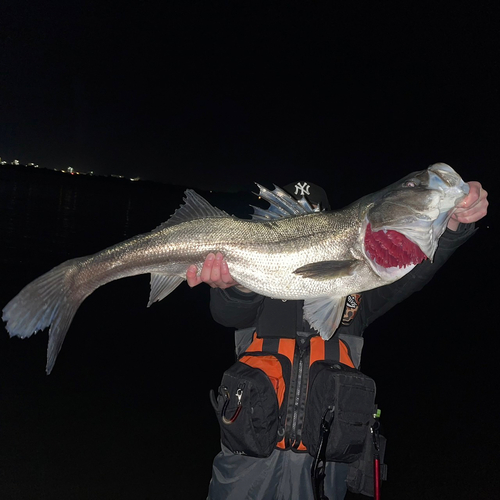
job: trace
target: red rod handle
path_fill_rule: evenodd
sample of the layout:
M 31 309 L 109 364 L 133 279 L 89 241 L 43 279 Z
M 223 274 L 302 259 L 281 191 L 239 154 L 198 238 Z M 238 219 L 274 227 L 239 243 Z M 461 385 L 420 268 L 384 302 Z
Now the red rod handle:
M 378 456 L 376 456 L 374 462 L 374 500 L 380 500 L 380 460 Z

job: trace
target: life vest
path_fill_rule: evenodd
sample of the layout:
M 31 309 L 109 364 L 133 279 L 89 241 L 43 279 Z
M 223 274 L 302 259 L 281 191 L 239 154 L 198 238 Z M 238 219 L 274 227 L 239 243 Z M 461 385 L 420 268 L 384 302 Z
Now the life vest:
M 326 360 L 343 364 L 348 367 L 355 368 L 351 358 L 348 345 L 336 336 L 325 342 L 320 336 L 307 333 L 298 332 L 296 338 L 260 338 L 254 332 L 253 340 L 248 348 L 239 358 L 239 362 L 261 370 L 267 375 L 275 390 L 280 410 L 281 427 L 278 433 L 283 438 L 275 444 L 278 449 L 305 452 L 307 448 L 302 441 L 302 431 L 305 417 L 310 370 L 314 363 Z

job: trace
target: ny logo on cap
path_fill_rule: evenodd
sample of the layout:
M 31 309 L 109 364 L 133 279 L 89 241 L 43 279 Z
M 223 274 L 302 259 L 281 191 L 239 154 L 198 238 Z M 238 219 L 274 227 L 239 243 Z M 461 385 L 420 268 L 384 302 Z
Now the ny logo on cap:
M 301 184 L 299 181 L 295 186 L 295 195 L 300 194 L 302 196 L 310 195 L 309 188 L 310 190 L 310 185 L 305 182 Z

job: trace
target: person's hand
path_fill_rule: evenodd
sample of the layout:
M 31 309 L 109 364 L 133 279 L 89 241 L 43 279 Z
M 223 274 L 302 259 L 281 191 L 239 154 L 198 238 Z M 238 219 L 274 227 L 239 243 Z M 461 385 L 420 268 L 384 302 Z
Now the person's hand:
M 202 283 L 206 283 L 213 288 L 228 288 L 234 286 L 238 286 L 239 289 L 243 291 L 249 291 L 237 283 L 232 277 L 229 271 L 227 263 L 222 255 L 219 251 L 216 255 L 209 253 L 206 258 L 200 273 L 198 276 L 198 270 L 195 265 L 191 265 L 188 269 L 186 275 L 187 282 L 190 287 L 194 287 Z
M 488 194 L 486 190 L 484 190 L 479 182 L 475 181 L 468 182 L 470 190 L 469 193 L 459 205 L 449 220 L 447 227 L 452 230 L 456 231 L 460 223 L 472 223 L 477 221 L 484 217 L 487 213 L 487 208 L 489 204 L 487 198 Z

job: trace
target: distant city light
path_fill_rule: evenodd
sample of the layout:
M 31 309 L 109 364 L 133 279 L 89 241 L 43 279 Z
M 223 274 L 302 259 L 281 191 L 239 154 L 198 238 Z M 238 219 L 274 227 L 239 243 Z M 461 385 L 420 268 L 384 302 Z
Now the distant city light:
M 95 174 L 93 170 L 91 170 L 84 172 L 77 170 L 73 167 L 69 166 L 65 169 L 60 169 L 54 168 L 53 171 L 57 172 L 66 173 L 72 175 L 81 175 L 94 176 Z M 0 157 L 0 165 L 6 165 L 21 166 L 35 168 L 44 168 L 32 162 L 25 164 L 21 163 L 18 159 L 15 159 L 9 163 L 5 160 Z M 124 177 L 126 176 L 115 174 L 101 176 L 104 177 L 110 177 L 120 179 L 126 179 L 133 182 L 136 182 L 141 180 L 140 176 L 128 178 Z

